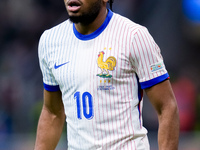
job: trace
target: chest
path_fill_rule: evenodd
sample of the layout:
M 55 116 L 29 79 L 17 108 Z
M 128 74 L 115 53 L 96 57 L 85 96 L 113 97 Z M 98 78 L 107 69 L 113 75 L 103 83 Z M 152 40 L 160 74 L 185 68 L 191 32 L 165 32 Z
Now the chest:
M 55 44 L 52 48 L 52 55 L 49 60 L 49 66 L 53 74 L 61 89 L 63 88 L 67 90 L 74 89 L 76 90 L 80 88 L 86 88 L 90 86 L 94 86 L 95 87 L 100 88 L 105 85 L 109 87 L 111 82 L 125 82 L 130 75 L 133 71 L 129 60 L 129 56 L 128 49 L 122 45 L 117 42 L 113 41 L 104 42 L 97 40 L 85 41 L 72 40 L 69 42 L 64 42 Z

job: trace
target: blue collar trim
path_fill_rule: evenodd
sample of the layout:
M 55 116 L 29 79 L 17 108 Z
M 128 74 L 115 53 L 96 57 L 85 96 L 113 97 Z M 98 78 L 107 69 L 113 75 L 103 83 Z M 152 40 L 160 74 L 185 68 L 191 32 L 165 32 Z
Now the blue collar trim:
M 104 22 L 97 30 L 90 34 L 86 35 L 84 35 L 78 32 L 75 27 L 75 25 L 73 22 L 73 30 L 76 37 L 81 40 L 85 40 L 84 41 L 93 39 L 100 35 L 102 33 L 109 23 L 113 15 L 113 12 L 109 9 L 108 8 L 108 13 L 106 18 Z

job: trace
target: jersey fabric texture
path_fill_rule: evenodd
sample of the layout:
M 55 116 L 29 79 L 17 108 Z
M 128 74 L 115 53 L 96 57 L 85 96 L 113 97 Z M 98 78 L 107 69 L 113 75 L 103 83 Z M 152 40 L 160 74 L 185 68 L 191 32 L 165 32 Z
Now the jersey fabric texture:
M 142 116 L 142 110 L 143 100 L 142 89 L 148 88 L 165 80 L 169 77 L 164 65 L 160 50 L 146 28 L 133 22 L 126 18 L 109 10 L 107 17 L 101 27 L 91 34 L 87 35 L 82 35 L 76 30 L 75 25 L 68 20 L 44 32 L 40 38 L 39 47 L 39 60 L 43 76 L 44 88 L 49 91 L 56 91 L 61 90 L 66 115 L 68 147 L 69 150 L 136 150 L 149 150 L 149 145 L 147 135 L 147 130 L 143 127 Z

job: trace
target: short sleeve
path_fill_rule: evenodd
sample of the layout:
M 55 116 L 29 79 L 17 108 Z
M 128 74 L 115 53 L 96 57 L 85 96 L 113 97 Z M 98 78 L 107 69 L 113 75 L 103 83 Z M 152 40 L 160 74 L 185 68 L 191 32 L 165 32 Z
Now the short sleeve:
M 49 45 L 48 41 L 47 32 L 45 31 L 40 38 L 39 42 L 38 51 L 39 61 L 40 67 L 42 74 L 43 78 L 43 82 L 44 88 L 48 91 L 60 91 L 59 86 L 55 79 L 51 69 L 49 66 L 48 59 L 49 59 L 48 48 Z
M 160 49 L 148 31 L 145 27 L 141 27 L 134 33 L 133 37 L 130 55 L 131 55 L 131 63 L 139 79 L 140 84 L 142 89 L 148 88 L 161 82 L 169 78 L 169 76 L 163 61 L 163 57 L 162 57 Z

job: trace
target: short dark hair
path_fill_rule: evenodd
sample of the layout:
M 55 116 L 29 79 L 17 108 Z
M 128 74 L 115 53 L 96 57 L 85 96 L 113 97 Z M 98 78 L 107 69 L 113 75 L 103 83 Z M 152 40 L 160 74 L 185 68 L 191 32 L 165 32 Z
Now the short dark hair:
M 112 10 L 112 5 L 114 1 L 115 0 L 109 0 L 110 9 Z

